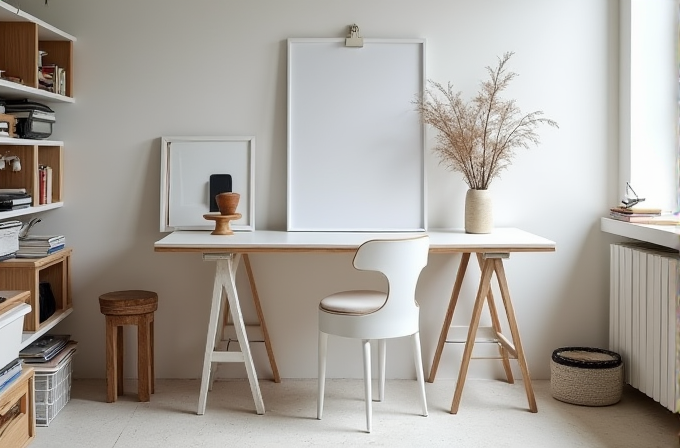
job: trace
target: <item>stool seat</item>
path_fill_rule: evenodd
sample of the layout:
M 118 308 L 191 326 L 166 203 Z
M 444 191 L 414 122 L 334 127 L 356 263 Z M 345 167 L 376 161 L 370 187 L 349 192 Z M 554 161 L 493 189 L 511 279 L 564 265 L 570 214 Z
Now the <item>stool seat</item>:
M 117 291 L 104 294 L 99 297 L 100 309 L 102 314 L 107 315 L 131 315 L 151 313 L 156 311 L 158 306 L 158 297 L 155 292 L 140 290 L 127 290 L 123 291 Z
M 123 326 L 132 325 L 137 327 L 138 371 L 138 395 L 139 401 L 146 402 L 150 401 L 150 394 L 154 394 L 154 313 L 158 307 L 158 296 L 155 292 L 142 290 L 124 290 L 102 294 L 99 299 L 101 313 L 105 315 L 106 323 L 106 363 L 107 403 L 115 402 L 118 395 L 124 394 L 123 383 L 123 365 L 124 353 Z

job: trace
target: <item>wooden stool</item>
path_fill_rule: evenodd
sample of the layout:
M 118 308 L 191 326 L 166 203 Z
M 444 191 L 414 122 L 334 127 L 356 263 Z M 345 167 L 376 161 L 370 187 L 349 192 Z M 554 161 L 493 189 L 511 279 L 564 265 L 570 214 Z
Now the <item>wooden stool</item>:
M 150 393 L 154 393 L 154 313 L 158 307 L 158 297 L 155 292 L 140 290 L 128 290 L 111 292 L 101 295 L 99 299 L 101 313 L 106 316 L 106 359 L 107 403 L 115 402 L 118 395 L 124 394 L 123 379 L 123 362 L 124 354 L 123 325 L 136 325 L 138 333 L 138 393 L 139 401 L 144 402 L 150 401 Z

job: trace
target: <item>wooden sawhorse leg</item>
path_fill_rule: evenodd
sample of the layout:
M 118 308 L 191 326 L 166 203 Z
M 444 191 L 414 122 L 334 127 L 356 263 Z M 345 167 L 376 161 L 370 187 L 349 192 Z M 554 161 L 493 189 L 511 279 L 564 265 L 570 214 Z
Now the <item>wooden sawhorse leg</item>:
M 263 334 L 264 343 L 273 375 L 274 383 L 280 383 L 281 381 L 270 340 L 258 294 L 248 254 L 244 254 L 243 256 L 246 269 L 248 276 L 254 303 L 256 310 L 260 327 Z
M 244 362 L 251 390 L 254 400 L 257 414 L 265 414 L 265 409 L 246 333 L 242 314 L 235 285 L 235 275 L 240 259 L 240 254 L 227 253 L 229 254 L 203 254 L 204 261 L 216 261 L 216 269 L 208 331 L 205 351 L 197 415 L 203 415 L 205 411 L 211 372 L 217 362 Z M 220 321 L 220 313 L 223 306 L 223 296 L 225 292 L 241 352 L 216 351 L 216 342 L 219 336 L 218 325 Z
M 519 333 L 502 262 L 502 258 L 506 258 L 508 254 L 477 254 L 478 261 L 482 272 L 481 277 L 466 341 L 462 361 L 451 409 L 451 413 L 457 413 L 474 344 L 484 301 L 488 303 L 493 329 L 499 344 L 500 358 L 503 362 L 504 369 L 509 383 L 515 382 L 509 364 L 509 358 L 517 359 L 520 365 L 531 412 L 537 412 L 536 404 L 528 368 L 521 343 Z M 463 253 L 459 267 L 451 298 L 444 321 L 429 377 L 428 382 L 434 381 L 444 345 L 447 341 L 448 333 L 459 296 L 462 283 L 469 261 L 470 253 Z M 500 323 L 491 288 L 491 278 L 495 272 L 497 278 L 512 337 L 512 343 L 501 333 Z
M 247 273 L 254 303 L 258 319 L 258 323 L 262 333 L 262 341 L 250 341 L 253 342 L 264 342 L 268 358 L 272 371 L 273 379 L 275 383 L 280 383 L 281 381 L 274 355 L 259 297 L 256 286 L 252 269 L 249 258 L 247 254 L 242 254 Z M 225 340 L 224 329 L 230 324 L 229 319 L 229 306 L 222 298 L 222 306 L 227 308 L 222 314 L 223 318 L 220 330 L 215 342 L 216 345 Z M 212 368 L 210 377 L 209 390 L 212 390 L 213 385 L 216 372 L 216 368 Z
M 469 261 L 470 253 L 463 253 L 456 278 L 449 305 L 445 317 L 430 373 L 428 380 L 431 384 L 434 381 L 445 343 L 446 343 L 453 316 Z M 490 288 L 487 295 L 487 300 L 492 320 L 492 327 L 496 333 L 501 333 L 501 328 L 500 323 L 492 292 Z M 505 372 L 509 383 L 514 383 L 513 375 L 510 367 L 508 353 L 502 346 L 499 346 L 499 351 L 502 359 Z M 477 258 L 481 270 L 483 267 L 483 262 L 482 255 L 478 253 Z

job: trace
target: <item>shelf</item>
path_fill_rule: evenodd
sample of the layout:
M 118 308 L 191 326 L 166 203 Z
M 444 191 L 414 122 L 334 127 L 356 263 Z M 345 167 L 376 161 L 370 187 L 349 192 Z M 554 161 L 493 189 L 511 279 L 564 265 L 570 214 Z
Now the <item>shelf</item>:
M 48 204 L 29 207 L 21 209 L 6 211 L 0 211 L 0 221 L 16 217 L 39 213 L 58 208 L 60 208 L 65 204 L 62 202 L 56 202 L 54 203 Z
M 601 218 L 601 230 L 608 233 L 655 244 L 671 248 L 676 250 L 680 250 L 680 226 L 665 226 L 641 224 L 630 223 L 609 218 Z
M 33 146 L 37 145 L 42 146 L 63 146 L 63 141 L 49 140 L 44 140 L 26 139 L 20 138 L 0 137 L 0 145 L 20 145 Z
M 46 321 L 41 324 L 41 328 L 34 332 L 24 331 L 22 334 L 22 340 L 20 348 L 21 350 L 51 330 L 59 323 L 72 313 L 73 309 L 70 308 L 65 310 L 58 310 Z
M 0 80 L 0 98 L 11 99 L 19 99 L 26 98 L 40 102 L 73 102 L 73 44 L 76 39 L 72 36 L 0 0 L 0 62 L 5 75 L 21 79 L 19 84 L 6 79 Z M 38 67 L 39 51 L 45 52 L 41 60 L 44 65 L 54 65 L 64 69 L 66 73 L 65 86 L 65 95 L 49 92 L 39 89 L 39 72 Z
M 38 24 L 38 36 L 40 40 L 63 41 L 68 41 L 75 42 L 76 38 L 33 16 L 25 12 L 2 1 L 0 1 L 0 21 L 7 22 L 28 22 Z
M 73 103 L 75 102 L 74 98 L 50 92 L 36 88 L 13 82 L 2 79 L 0 79 L 0 98 L 9 99 L 21 99 L 28 98 L 28 99 L 40 102 L 50 102 Z

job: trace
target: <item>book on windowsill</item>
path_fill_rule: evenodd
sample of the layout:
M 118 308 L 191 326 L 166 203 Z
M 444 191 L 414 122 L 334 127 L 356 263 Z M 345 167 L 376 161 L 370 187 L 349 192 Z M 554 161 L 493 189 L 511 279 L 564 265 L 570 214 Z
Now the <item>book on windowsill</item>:
M 625 222 L 641 224 L 660 225 L 680 225 L 680 216 L 676 214 L 667 213 L 669 214 L 647 215 L 622 214 L 614 212 L 610 212 L 610 218 Z
M 627 215 L 644 216 L 654 216 L 662 214 L 662 209 L 658 208 L 642 207 L 637 207 L 635 206 L 630 208 L 622 207 L 617 206 L 610 209 L 610 212 Z

